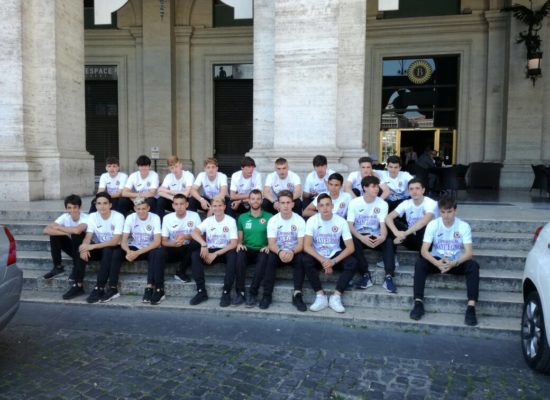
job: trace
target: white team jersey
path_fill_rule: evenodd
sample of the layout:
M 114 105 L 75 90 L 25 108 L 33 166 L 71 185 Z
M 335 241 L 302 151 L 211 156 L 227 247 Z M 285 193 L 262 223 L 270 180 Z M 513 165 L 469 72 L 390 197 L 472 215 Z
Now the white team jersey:
M 267 228 L 267 237 L 276 239 L 277 248 L 285 250 L 292 250 L 297 246 L 299 238 L 303 238 L 305 231 L 305 223 L 304 219 L 294 212 L 289 220 L 284 219 L 279 212 L 269 220 Z
M 202 189 L 203 196 L 208 199 L 212 199 L 220 193 L 222 185 L 227 187 L 227 176 L 221 172 L 217 172 L 216 177 L 211 181 L 205 171 L 199 173 L 194 183 L 195 186 Z
M 428 223 L 423 239 L 423 242 L 432 244 L 431 254 L 435 257 L 446 258 L 452 262 L 460 258 L 463 252 L 464 244 L 471 244 L 472 240 L 471 229 L 469 224 L 456 217 L 452 226 L 448 228 L 444 225 L 442 218 L 440 217 Z
M 391 178 L 388 171 L 379 171 L 378 175 L 379 175 L 381 183 L 387 185 L 390 191 L 390 195 L 388 196 L 388 200 L 393 201 L 398 200 L 405 199 L 409 197 L 408 190 L 408 182 L 414 177 L 407 172 L 400 170 L 396 178 Z
M 348 224 L 345 219 L 337 215 L 333 214 L 333 217 L 327 221 L 323 220 L 320 214 L 316 214 L 307 220 L 305 235 L 311 236 L 313 239 L 313 246 L 319 255 L 326 258 L 330 258 L 343 249 L 340 246 L 340 239 L 347 240 L 351 239 L 352 237 Z
M 174 173 L 169 173 L 163 181 L 162 186 L 163 187 L 169 190 L 178 192 L 182 192 L 189 188 L 193 185 L 194 181 L 194 177 L 192 173 L 188 171 L 182 171 L 182 175 L 180 179 L 177 179 Z
M 77 227 L 81 224 L 87 224 L 88 219 L 89 217 L 87 213 L 80 212 L 79 220 L 75 221 L 73 220 L 69 213 L 65 213 L 58 217 L 55 221 L 55 223 L 63 227 L 69 227 L 67 228 Z M 71 236 L 68 233 L 67 236 Z
M 320 178 L 315 170 L 308 174 L 305 181 L 303 191 L 309 193 L 315 193 L 319 194 L 324 193 L 328 193 L 328 180 L 329 176 L 335 172 L 331 169 L 327 169 L 325 176 L 322 178 Z
M 277 173 L 278 172 L 273 172 L 268 175 L 266 179 L 265 186 L 271 187 L 272 194 L 276 199 L 279 192 L 283 190 L 288 190 L 293 193 L 297 185 L 300 185 L 301 183 L 300 177 L 292 171 L 288 171 L 287 177 L 281 180 Z
M 438 217 L 438 209 L 437 202 L 432 199 L 428 197 L 424 196 L 423 202 L 418 206 L 415 205 L 413 199 L 409 199 L 404 201 L 398 205 L 395 210 L 401 218 L 405 215 L 408 227 L 412 227 L 415 223 L 422 219 L 427 213 L 432 213 L 434 219 Z
M 104 188 L 110 194 L 120 191 L 124 188 L 128 178 L 127 174 L 118 171 L 117 176 L 113 177 L 108 173 L 103 173 L 100 178 L 98 188 Z
M 360 171 L 352 171 L 348 176 L 346 180 L 346 181 L 351 182 L 352 186 L 352 189 L 357 189 L 360 193 L 362 195 L 364 194 L 363 187 L 362 189 L 361 182 L 362 178 L 361 173 Z
M 333 207 L 333 213 L 337 214 L 343 218 L 347 218 L 348 205 L 352 199 L 350 194 L 341 190 L 337 199 L 332 199 Z M 317 202 L 318 196 L 313 200 L 312 204 L 317 208 Z
M 125 220 L 123 232 L 129 234 L 129 246 L 133 246 L 139 249 L 143 248 L 151 244 L 154 240 L 154 234 L 161 234 L 161 224 L 159 216 L 150 212 L 149 212 L 145 220 L 141 220 L 137 215 L 137 213 L 130 214 Z
M 254 189 L 262 190 L 262 182 L 260 173 L 254 170 L 251 177 L 247 178 L 243 177 L 242 171 L 238 171 L 232 174 L 230 190 L 234 191 L 238 194 L 248 194 Z
M 163 219 L 162 224 L 162 237 L 168 238 L 168 240 L 173 241 L 175 240 L 177 235 L 182 234 L 191 234 L 195 227 L 197 227 L 201 222 L 199 215 L 195 212 L 187 210 L 186 215 L 182 218 L 178 217 L 175 212 L 170 213 L 166 215 Z M 183 244 L 187 244 L 191 241 L 187 240 Z
M 158 174 L 154 171 L 149 171 L 149 172 L 146 178 L 142 178 L 140 172 L 136 171 L 130 175 L 126 183 L 125 188 L 132 190 L 137 193 L 142 193 L 147 192 L 152 189 L 158 189 L 159 183 L 159 179 Z
M 388 204 L 377 196 L 374 201 L 370 203 L 366 202 L 363 197 L 358 197 L 349 202 L 348 210 L 347 221 L 352 222 L 355 228 L 359 233 L 364 234 L 379 235 L 381 232 L 380 224 L 384 224 L 384 221 L 388 213 Z
M 235 219 L 225 214 L 222 221 L 218 222 L 214 216 L 208 217 L 198 225 L 198 229 L 205 235 L 208 249 L 218 249 L 226 247 L 233 239 L 238 239 L 237 227 Z
M 108 219 L 103 219 L 100 213 L 98 212 L 91 213 L 88 219 L 87 230 L 88 233 L 93 233 L 92 242 L 97 243 L 102 243 L 111 241 L 114 235 L 121 235 L 124 227 L 124 216 L 118 212 L 112 210 Z

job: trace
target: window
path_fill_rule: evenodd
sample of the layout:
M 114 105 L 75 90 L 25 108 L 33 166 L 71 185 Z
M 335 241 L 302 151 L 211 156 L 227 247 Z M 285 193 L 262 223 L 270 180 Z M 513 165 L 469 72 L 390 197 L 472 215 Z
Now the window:
M 94 14 L 94 0 L 84 0 L 84 29 L 117 29 L 117 16 L 115 11 L 111 15 L 111 19 L 112 23 L 103 25 L 95 25 Z
M 383 12 L 383 18 L 394 18 L 417 17 L 430 16 L 453 15 L 460 14 L 460 0 L 399 0 L 399 10 L 393 11 L 387 11 Z
M 213 26 L 216 27 L 239 26 L 249 26 L 253 25 L 253 18 L 235 18 L 235 9 L 221 0 L 213 0 Z M 252 6 L 252 0 L 240 0 L 244 3 L 247 3 L 246 6 Z

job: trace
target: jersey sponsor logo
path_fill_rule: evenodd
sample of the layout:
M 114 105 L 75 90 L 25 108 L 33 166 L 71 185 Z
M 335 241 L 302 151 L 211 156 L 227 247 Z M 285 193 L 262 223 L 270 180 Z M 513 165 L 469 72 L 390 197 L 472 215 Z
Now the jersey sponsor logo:
M 152 230 L 152 226 L 151 225 L 147 225 L 146 228 L 147 231 L 151 231 Z
M 332 232 L 336 232 L 334 233 L 338 232 L 338 227 L 337 226 L 333 226 L 332 228 Z
M 259 222 L 261 223 L 259 224 L 265 224 L 266 223 L 266 219 L 264 218 L 260 218 Z
M 224 226 L 223 228 L 223 232 L 227 233 L 228 231 L 229 233 L 229 227 L 228 226 Z
M 380 209 L 377 207 L 375 207 L 373 211 L 375 214 L 379 214 L 380 213 Z
M 193 227 L 194 225 L 193 221 L 188 221 L 187 224 L 188 227 Z
M 295 225 L 291 225 L 291 231 L 296 231 L 297 230 L 297 226 Z

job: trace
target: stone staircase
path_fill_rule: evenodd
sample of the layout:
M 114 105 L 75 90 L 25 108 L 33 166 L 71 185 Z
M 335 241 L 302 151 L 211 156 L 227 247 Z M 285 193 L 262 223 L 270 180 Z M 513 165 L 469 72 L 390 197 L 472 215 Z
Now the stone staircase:
M 398 294 L 389 294 L 380 286 L 383 280 L 383 270 L 375 266 L 381 255 L 369 251 L 368 258 L 375 286 L 366 290 L 353 289 L 344 295 L 345 314 L 338 314 L 329 309 L 316 313 L 310 312 L 300 313 L 290 304 L 292 289 L 292 272 L 288 267 L 277 270 L 277 281 L 273 296 L 273 304 L 268 310 L 248 309 L 243 306 L 220 308 L 218 304 L 223 282 L 223 267 L 217 264 L 206 269 L 209 301 L 195 307 L 188 306 L 189 300 L 195 293 L 195 284 L 183 284 L 173 279 L 175 265 L 168 264 L 166 270 L 166 286 L 167 300 L 158 306 L 142 305 L 141 298 L 146 282 L 146 262 L 123 263 L 120 282 L 121 297 L 110 303 L 98 305 L 86 305 L 84 296 L 69 303 L 98 307 L 106 306 L 151 307 L 174 309 L 184 309 L 188 312 L 203 312 L 218 313 L 225 316 L 237 313 L 248 315 L 290 318 L 310 318 L 344 324 L 356 327 L 378 327 L 425 332 L 444 332 L 484 337 L 518 335 L 522 305 L 521 282 L 525 257 L 532 244 L 533 233 L 541 223 L 533 220 L 486 220 L 462 216 L 471 224 L 474 238 L 474 254 L 481 267 L 480 297 L 477 309 L 479 325 L 474 328 L 464 326 L 463 322 L 466 299 L 465 277 L 449 275 L 431 275 L 426 282 L 425 317 L 417 322 L 409 319 L 408 314 L 412 305 L 412 289 L 414 265 L 417 253 L 399 249 L 398 256 L 401 266 L 397 269 L 394 281 L 398 288 Z M 64 211 L 58 206 L 48 210 L 0 210 L 0 218 L 10 229 L 16 238 L 18 265 L 24 272 L 24 284 L 23 301 L 34 302 L 62 302 L 61 295 L 68 287 L 67 277 L 71 267 L 71 260 L 66 260 L 66 274 L 45 282 L 41 276 L 51 268 L 48 238 L 41 234 L 43 227 Z M 93 262 L 87 267 L 86 288 L 88 293 L 95 281 L 98 264 Z M 306 278 L 304 289 L 304 299 L 309 305 L 315 296 Z M 336 276 L 323 277 L 325 289 L 330 292 L 335 286 Z

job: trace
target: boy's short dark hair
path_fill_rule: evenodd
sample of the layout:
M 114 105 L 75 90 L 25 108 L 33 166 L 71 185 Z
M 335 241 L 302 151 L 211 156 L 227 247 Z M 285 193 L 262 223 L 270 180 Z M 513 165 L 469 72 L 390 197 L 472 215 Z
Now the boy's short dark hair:
M 176 200 L 177 199 L 184 199 L 187 203 L 188 201 L 187 195 L 186 197 L 185 195 L 181 193 L 177 193 L 177 194 L 173 196 L 173 200 L 172 201 Z
M 281 197 L 289 197 L 294 202 L 293 193 L 288 190 L 283 190 L 279 192 L 277 197 L 279 198 L 277 199 L 281 199 Z
M 441 210 L 445 210 L 456 209 L 457 207 L 457 203 L 455 199 L 451 197 L 447 196 L 444 196 L 438 200 L 438 208 Z
M 136 161 L 137 166 L 150 166 L 151 164 L 151 160 L 148 156 L 144 155 L 142 155 L 138 157 Z
M 112 198 L 110 194 L 108 192 L 104 191 L 103 192 L 99 192 L 95 195 L 95 199 L 97 202 L 97 199 L 102 197 L 107 199 L 109 203 L 112 203 Z
M 367 176 L 361 179 L 361 186 L 362 188 L 367 187 L 374 184 L 375 185 L 380 185 L 380 181 L 378 177 L 374 176 Z
M 241 163 L 241 168 L 246 167 L 251 167 L 249 166 L 256 167 L 256 165 L 254 159 L 250 157 L 246 156 L 242 158 Z
M 258 189 L 254 189 L 250 191 L 249 196 L 250 198 L 250 195 L 254 194 L 259 195 L 262 197 L 263 197 L 263 193 L 259 190 Z
M 334 172 L 336 173 L 332 173 L 328 178 L 328 181 L 333 180 L 337 180 L 341 183 L 339 184 L 343 184 L 344 179 L 342 175 L 340 173 Z
M 328 165 L 328 162 L 327 158 L 323 155 L 316 155 L 313 159 L 313 166 L 316 167 L 320 166 L 324 166 Z
M 387 158 L 387 164 L 391 164 L 389 163 L 395 164 L 399 164 L 400 166 L 402 165 L 402 161 L 400 157 L 396 155 L 392 155 Z
M 64 205 L 66 209 L 67 207 L 68 203 L 69 204 L 77 206 L 80 208 L 82 204 L 82 200 L 81 197 L 75 194 L 70 194 L 72 195 L 68 195 L 64 200 Z
M 359 165 L 366 162 L 371 164 L 372 165 L 373 165 L 373 161 L 372 158 L 367 156 L 363 156 L 358 159 L 358 163 Z
M 325 193 L 321 193 L 317 198 L 317 204 L 318 204 L 322 201 L 320 200 L 326 199 L 328 198 L 332 204 L 332 199 L 329 194 Z
M 288 162 L 285 158 L 281 157 L 280 157 L 275 160 L 275 165 L 283 165 L 288 163 Z
M 408 187 L 413 184 L 418 183 L 420 184 L 422 188 L 425 188 L 425 182 L 421 179 L 417 177 L 415 177 L 410 180 L 409 181 L 407 187 Z
M 105 163 L 107 165 L 111 165 L 113 164 L 120 165 L 119 162 L 118 158 L 114 157 L 107 157 Z

